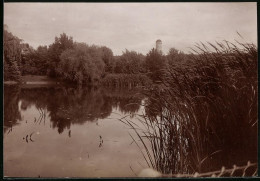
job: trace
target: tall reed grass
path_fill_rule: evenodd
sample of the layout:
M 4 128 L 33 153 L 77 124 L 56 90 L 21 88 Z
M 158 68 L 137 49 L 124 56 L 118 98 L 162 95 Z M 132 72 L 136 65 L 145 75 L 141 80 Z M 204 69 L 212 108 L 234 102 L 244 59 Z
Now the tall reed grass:
M 257 61 L 257 49 L 255 45 L 246 43 L 222 41 L 224 42 L 220 42 L 203 44 L 198 44 L 192 49 L 194 53 L 189 61 L 184 64 L 174 64 L 166 69 L 163 77 L 161 77 L 161 85 L 151 88 L 145 93 L 148 98 L 145 104 L 145 113 L 140 120 L 145 128 L 139 129 L 135 123 L 129 120 L 124 120 L 128 125 L 134 129 L 146 151 L 143 153 L 148 165 L 165 174 L 173 173 L 188 174 L 199 172 L 211 171 L 224 165 L 228 166 L 232 166 L 233 162 L 244 163 L 248 160 L 256 161 L 257 157 Z M 232 160 L 228 158 L 232 156 Z
M 144 74 L 108 74 L 101 80 L 101 84 L 106 86 L 119 87 L 128 87 L 143 86 L 147 86 L 151 84 L 153 82 Z

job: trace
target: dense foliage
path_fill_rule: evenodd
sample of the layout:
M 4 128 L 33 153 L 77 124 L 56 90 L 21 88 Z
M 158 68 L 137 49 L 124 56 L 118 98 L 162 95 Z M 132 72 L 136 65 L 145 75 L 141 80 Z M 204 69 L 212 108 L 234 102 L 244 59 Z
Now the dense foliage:
M 153 49 L 147 54 L 146 59 L 146 65 L 148 72 L 148 73 L 150 77 L 154 82 L 159 81 L 161 81 L 162 78 L 167 64 L 166 59 L 165 57 L 161 55 L 162 54 L 158 52 L 154 49 Z
M 122 55 L 115 60 L 114 74 L 115 73 L 133 74 L 144 73 L 145 71 L 144 63 L 145 59 L 145 56 L 134 51 L 130 51 L 126 50 Z
M 73 38 L 63 33 L 58 37 L 55 37 L 54 42 L 48 46 L 39 46 L 36 50 L 27 43 L 20 43 L 20 39 L 14 36 L 9 32 L 5 30 L 4 33 L 4 70 L 5 80 L 19 80 L 21 75 L 47 75 L 50 77 L 79 84 L 91 84 L 102 83 L 105 85 L 129 86 L 151 84 L 150 78 L 153 82 L 157 82 L 161 80 L 163 76 L 163 71 L 168 65 L 176 64 L 176 62 L 181 62 L 186 59 L 187 55 L 173 48 L 169 52 L 166 56 L 159 53 L 153 48 L 146 56 L 134 51 L 125 50 L 121 56 L 114 56 L 112 50 L 107 47 L 94 45 L 90 46 L 84 43 L 73 42 Z
M 89 46 L 83 43 L 75 43 L 73 48 L 65 51 L 61 54 L 60 58 L 61 60 L 58 66 L 57 71 L 60 76 L 66 80 L 77 82 L 77 84 L 81 84 L 92 83 L 100 80 L 101 77 L 104 72 L 105 68 L 105 64 L 102 58 L 104 58 L 102 49 L 98 47 L 94 46 Z
M 189 63 L 187 62 L 191 59 L 191 55 L 190 54 L 186 54 L 174 48 L 171 48 L 166 56 L 167 62 L 169 66 L 179 65 L 180 66 L 184 64 Z
M 59 36 L 61 37 L 55 37 L 55 39 L 54 43 L 49 46 L 48 51 L 48 57 L 49 55 L 48 63 L 48 67 L 47 74 L 52 77 L 56 77 L 57 75 L 57 69 L 59 65 L 60 61 L 60 56 L 62 53 L 64 51 L 73 47 L 73 41 L 72 37 L 69 37 L 64 33 Z
M 4 64 L 4 80 L 7 81 L 11 80 L 18 81 L 20 80 L 21 72 L 20 68 L 21 64 L 21 46 L 20 44 L 21 40 L 15 36 L 10 32 L 8 32 L 7 27 L 8 26 L 5 26 L 4 31 L 3 42 L 4 50 L 3 54 Z
M 48 54 L 48 50 L 47 46 L 40 46 L 35 50 L 27 44 L 22 44 L 22 68 L 21 66 L 22 75 L 45 75 L 47 74 L 48 60 L 49 59 Z
M 63 33 L 58 37 L 55 37 L 54 42 L 48 46 L 39 46 L 36 50 L 27 43 L 20 43 L 20 40 L 5 30 L 4 35 L 4 44 L 5 80 L 18 80 L 21 75 L 47 75 L 54 78 L 60 79 L 78 84 L 94 84 L 102 82 L 106 85 L 117 85 L 121 86 L 130 85 L 128 86 L 138 85 L 151 84 L 150 78 L 154 83 L 162 78 L 162 71 L 166 66 L 167 62 L 171 64 L 183 59 L 186 55 L 175 50 L 174 48 L 170 50 L 169 54 L 165 56 L 153 49 L 145 56 L 134 51 L 125 50 L 121 56 L 114 56 L 112 51 L 110 48 L 103 46 L 99 47 L 94 45 L 90 46 L 84 43 L 73 42 L 73 38 Z

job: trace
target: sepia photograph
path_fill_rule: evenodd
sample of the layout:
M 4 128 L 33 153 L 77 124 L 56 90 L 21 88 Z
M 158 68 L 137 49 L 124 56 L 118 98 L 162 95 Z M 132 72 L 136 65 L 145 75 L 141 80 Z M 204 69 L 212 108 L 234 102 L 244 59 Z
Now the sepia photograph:
M 258 67 L 257 24 L 257 2 L 193 2 L 99 3 L 78 3 L 66 2 L 46 3 L 4 2 L 3 7 L 3 161 L 3 179 L 24 178 L 138 178 L 206 178 L 211 177 L 258 178 Z

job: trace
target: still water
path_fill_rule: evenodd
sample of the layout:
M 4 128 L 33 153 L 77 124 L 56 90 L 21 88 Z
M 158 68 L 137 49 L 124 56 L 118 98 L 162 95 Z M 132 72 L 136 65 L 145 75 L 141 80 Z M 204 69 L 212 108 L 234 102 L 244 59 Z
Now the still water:
M 5 86 L 4 113 L 4 175 L 14 177 L 122 177 L 132 177 L 143 168 L 147 167 L 139 148 L 134 144 L 132 139 L 129 134 L 135 136 L 128 126 L 118 120 L 125 116 L 129 116 L 129 119 L 135 119 L 134 115 L 142 112 L 141 104 L 142 100 L 133 90 L 116 90 L 87 88 L 83 89 L 67 87 L 22 88 L 14 86 Z
M 174 116 L 182 115 L 183 119 L 175 120 L 176 129 L 171 125 L 167 125 L 156 121 L 161 112 L 154 111 L 157 105 L 155 99 L 145 97 L 136 89 L 86 88 L 67 87 L 63 86 L 57 87 L 37 87 L 23 85 L 23 87 L 13 86 L 4 86 L 4 175 L 10 177 L 135 177 L 143 168 L 147 168 L 150 161 L 147 152 L 151 155 L 154 168 L 164 173 L 203 173 L 217 170 L 224 166 L 231 169 L 234 163 L 240 166 L 245 165 L 248 161 L 257 162 L 257 127 L 242 121 L 231 122 L 228 117 L 235 116 L 242 119 L 247 114 L 242 111 L 233 111 L 238 115 L 226 115 L 218 114 L 218 107 L 213 107 L 211 113 L 207 112 L 203 113 L 199 107 L 193 109 L 202 124 L 194 123 L 188 113 L 190 108 L 185 105 L 183 109 L 176 109 Z M 159 127 L 154 128 L 155 133 L 161 126 L 165 127 L 158 132 L 159 139 L 150 136 L 146 137 L 144 133 L 150 130 L 154 124 Z M 156 120 L 149 125 L 140 120 L 140 116 L 145 114 Z M 128 125 L 121 121 L 121 117 L 139 129 L 134 130 Z M 203 128 L 196 125 L 203 125 L 203 117 L 209 118 L 208 123 Z M 186 125 L 186 129 L 180 129 L 182 125 Z M 140 132 L 140 138 L 135 131 Z M 177 107 L 181 105 L 176 103 Z

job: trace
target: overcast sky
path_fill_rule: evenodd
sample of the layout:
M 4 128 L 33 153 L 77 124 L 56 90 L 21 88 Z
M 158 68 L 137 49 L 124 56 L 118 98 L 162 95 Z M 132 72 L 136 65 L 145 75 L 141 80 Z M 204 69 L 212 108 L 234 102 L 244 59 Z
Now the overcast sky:
M 173 47 L 188 53 L 189 48 L 197 42 L 216 41 L 220 41 L 224 39 L 233 41 L 235 39 L 243 41 L 257 43 L 257 16 L 256 3 L 239 3 L 4 3 L 4 23 L 8 25 L 10 31 L 15 35 L 22 39 L 27 43 L 36 48 L 40 45 L 48 45 L 54 42 L 54 38 L 64 32 L 68 35 L 73 37 L 74 41 L 88 43 L 86 44 L 104 45 L 112 49 L 114 55 L 121 55 L 125 49 L 136 51 L 140 53 L 146 54 L 155 46 L 155 42 L 158 38 L 162 40 L 163 50 L 164 54 L 168 53 L 169 48 Z M 243 40 L 237 35 L 237 31 L 245 38 Z

